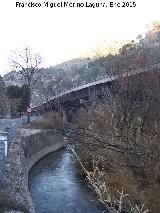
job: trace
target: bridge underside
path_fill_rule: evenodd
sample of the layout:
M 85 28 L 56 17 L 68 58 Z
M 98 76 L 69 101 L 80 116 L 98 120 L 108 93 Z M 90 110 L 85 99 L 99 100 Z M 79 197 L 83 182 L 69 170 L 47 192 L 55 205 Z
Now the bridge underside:
M 74 119 L 74 118 L 78 111 L 83 109 L 87 111 L 90 107 L 94 107 L 104 102 L 109 102 L 109 101 L 111 97 L 115 92 L 115 90 L 114 86 L 112 82 L 108 82 L 105 84 L 100 84 L 89 87 L 76 91 L 70 93 L 56 99 L 51 100 L 44 104 L 35 108 L 37 110 L 43 114 L 44 112 L 49 111 L 55 111 L 59 113 L 64 119 L 65 120 L 69 122 Z
M 128 101 L 134 101 L 130 99 L 135 99 L 139 98 L 141 99 L 145 98 L 145 93 L 147 98 L 147 91 L 143 91 L 141 95 L 139 97 L 139 90 L 137 94 L 136 95 L 136 91 L 139 86 L 143 86 L 145 85 L 140 85 L 138 84 L 142 84 L 142 79 L 144 79 L 144 77 L 150 78 L 154 76 L 154 73 L 148 73 L 150 72 L 146 73 L 140 73 L 133 76 L 126 77 L 122 79 L 122 78 L 116 80 L 98 84 L 75 91 L 73 91 L 69 93 L 52 100 L 49 101 L 40 106 L 36 107 L 36 108 L 39 112 L 43 113 L 47 111 L 54 111 L 58 112 L 62 117 L 63 115 L 64 120 L 69 121 L 76 119 L 76 115 L 78 111 L 83 109 L 87 111 L 94 108 L 99 105 L 103 104 L 104 103 L 110 103 L 112 98 L 116 96 L 120 95 L 124 92 L 126 94 L 122 94 L 127 97 Z M 148 88 L 146 86 L 146 84 L 144 88 Z M 129 88 L 129 91 L 127 91 L 127 88 Z

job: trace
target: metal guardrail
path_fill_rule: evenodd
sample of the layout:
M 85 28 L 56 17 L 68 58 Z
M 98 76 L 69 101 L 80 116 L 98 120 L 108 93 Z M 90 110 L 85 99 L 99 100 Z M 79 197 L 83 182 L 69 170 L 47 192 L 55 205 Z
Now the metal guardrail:
M 113 81 L 113 80 L 117 79 L 117 76 L 112 76 L 110 77 L 106 75 L 105 75 L 100 78 L 92 79 L 92 80 L 87 82 L 81 83 L 80 84 L 69 89 L 67 89 L 63 91 L 58 94 L 57 94 L 49 99 L 48 101 L 50 101 L 54 99 L 58 98 L 62 96 L 70 93 L 74 91 L 80 90 L 84 88 L 92 86 L 100 83 L 104 83 L 109 81 Z M 32 110 L 33 109 L 37 107 L 46 103 L 46 101 L 41 104 L 36 106 L 32 106 Z

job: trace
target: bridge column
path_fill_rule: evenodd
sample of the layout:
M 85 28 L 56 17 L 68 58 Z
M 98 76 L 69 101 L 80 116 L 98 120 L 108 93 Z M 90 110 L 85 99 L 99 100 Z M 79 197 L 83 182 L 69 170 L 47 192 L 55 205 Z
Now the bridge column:
M 60 105 L 59 104 L 58 111 L 59 114 L 62 118 L 64 123 L 68 123 L 68 116 L 67 111 L 64 106 Z
M 68 119 L 67 112 L 65 109 L 63 109 L 62 114 L 63 121 L 64 123 L 68 123 Z

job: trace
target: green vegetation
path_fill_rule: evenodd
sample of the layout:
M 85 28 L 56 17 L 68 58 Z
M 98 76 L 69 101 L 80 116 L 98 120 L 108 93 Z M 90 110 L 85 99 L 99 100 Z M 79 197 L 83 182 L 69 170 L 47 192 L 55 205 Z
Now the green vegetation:
M 11 113 L 12 117 L 14 117 L 18 116 L 23 112 L 25 112 L 28 105 L 29 93 L 27 85 L 23 84 L 25 85 L 20 86 L 22 87 L 15 85 L 17 86 L 12 85 L 7 87 L 7 93 L 10 100 L 11 108 Z

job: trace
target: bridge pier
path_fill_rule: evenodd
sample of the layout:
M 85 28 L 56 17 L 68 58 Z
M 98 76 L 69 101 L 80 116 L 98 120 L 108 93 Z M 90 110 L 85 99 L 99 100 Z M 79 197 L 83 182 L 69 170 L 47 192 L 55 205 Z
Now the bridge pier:
M 64 109 L 63 108 L 62 115 L 63 121 L 64 123 L 68 123 L 68 118 L 67 111 Z

